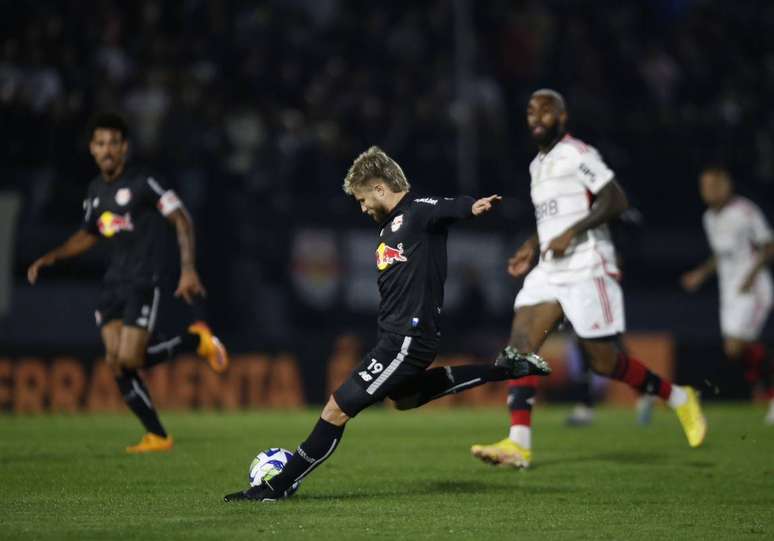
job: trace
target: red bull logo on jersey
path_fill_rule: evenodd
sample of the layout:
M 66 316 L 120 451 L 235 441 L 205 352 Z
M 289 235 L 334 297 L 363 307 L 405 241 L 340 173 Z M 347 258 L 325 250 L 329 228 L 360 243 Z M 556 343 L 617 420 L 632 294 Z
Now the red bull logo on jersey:
M 405 262 L 408 260 L 404 255 L 403 243 L 399 243 L 396 249 L 384 243 L 381 243 L 376 250 L 376 262 L 378 270 L 382 271 L 385 270 L 394 264 L 400 262 Z
M 99 217 L 97 221 L 99 231 L 104 237 L 109 238 L 121 231 L 131 231 L 134 229 L 130 214 L 128 213 L 124 215 L 115 214 L 109 211 L 104 211 Z

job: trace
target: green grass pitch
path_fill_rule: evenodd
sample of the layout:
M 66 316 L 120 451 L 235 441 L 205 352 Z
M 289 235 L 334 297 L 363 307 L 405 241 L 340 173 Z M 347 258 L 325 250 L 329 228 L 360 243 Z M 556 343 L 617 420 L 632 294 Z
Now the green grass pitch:
M 535 467 L 525 472 L 495 468 L 470 458 L 470 443 L 500 440 L 507 428 L 506 410 L 366 411 L 351 423 L 336 454 L 303 483 L 297 496 L 279 504 L 224 504 L 222 495 L 245 486 L 248 466 L 255 453 L 270 446 L 295 447 L 315 422 L 317 410 L 290 412 L 265 411 L 234 414 L 161 414 L 177 443 L 173 453 L 147 456 L 124 455 L 122 447 L 140 438 L 139 426 L 130 415 L 27 417 L 0 417 L 0 539 L 165 539 L 495 539 L 774 539 L 774 428 L 762 425 L 763 409 L 744 404 L 708 407 L 710 431 L 704 448 L 689 449 L 675 417 L 665 409 L 658 410 L 650 427 L 637 427 L 631 410 L 601 409 L 593 427 L 564 428 L 564 407 L 537 408 L 535 415 Z

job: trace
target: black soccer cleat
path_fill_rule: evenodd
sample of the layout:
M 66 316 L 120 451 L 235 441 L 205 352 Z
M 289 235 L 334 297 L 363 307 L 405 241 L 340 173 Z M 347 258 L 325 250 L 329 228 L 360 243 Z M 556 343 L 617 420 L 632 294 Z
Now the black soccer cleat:
M 552 370 L 546 361 L 541 357 L 534 353 L 522 353 L 510 346 L 506 346 L 497 357 L 494 363 L 496 367 L 504 368 L 509 372 L 510 378 L 515 379 L 532 375 L 546 376 L 550 374 Z
M 264 483 L 257 486 L 253 486 L 243 491 L 228 494 L 224 496 L 224 502 L 230 503 L 233 502 L 245 501 L 268 502 L 276 502 L 284 498 L 284 496 L 276 492 Z

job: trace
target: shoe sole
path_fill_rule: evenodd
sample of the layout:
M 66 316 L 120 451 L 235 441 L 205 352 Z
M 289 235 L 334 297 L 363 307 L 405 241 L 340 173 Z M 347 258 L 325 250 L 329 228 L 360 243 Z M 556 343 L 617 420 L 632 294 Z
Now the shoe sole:
M 524 354 L 516 352 L 513 356 L 502 359 L 498 358 L 495 362 L 495 366 L 501 367 L 510 370 L 514 378 L 518 378 L 530 376 L 547 376 L 551 374 L 552 370 L 549 364 L 540 356 L 535 353 L 530 353 Z M 513 375 L 514 368 L 517 363 L 527 363 L 527 373 L 522 375 Z
M 229 363 L 229 359 L 227 351 L 225 347 L 219 339 L 212 334 L 212 343 L 214 350 L 214 354 L 212 357 L 208 356 L 208 362 L 212 370 L 217 373 L 223 373 L 228 367 Z M 219 358 L 223 361 L 218 362 Z
M 520 457 L 498 454 L 491 454 L 478 450 L 472 450 L 471 452 L 474 457 L 488 464 L 505 468 L 522 469 L 526 469 L 529 467 L 529 463 Z
M 149 449 L 131 449 L 127 448 L 126 451 L 129 454 L 141 454 L 157 452 L 168 452 L 172 450 L 172 446 L 167 448 Z

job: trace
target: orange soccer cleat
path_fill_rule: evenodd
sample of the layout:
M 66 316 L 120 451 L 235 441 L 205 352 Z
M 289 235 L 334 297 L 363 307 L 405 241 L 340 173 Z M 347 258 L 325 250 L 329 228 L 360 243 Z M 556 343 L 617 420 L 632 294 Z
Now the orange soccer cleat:
M 229 356 L 226 348 L 218 338 L 214 336 L 208 325 L 202 321 L 198 321 L 189 326 L 188 331 L 198 335 L 200 339 L 200 343 L 196 354 L 206 359 L 214 372 L 219 373 L 224 372 L 228 366 L 229 362 Z
M 126 448 L 126 452 L 133 454 L 136 454 L 152 452 L 164 452 L 169 451 L 172 449 L 174 442 L 171 436 L 164 437 L 151 433 L 146 433 L 138 444 Z

